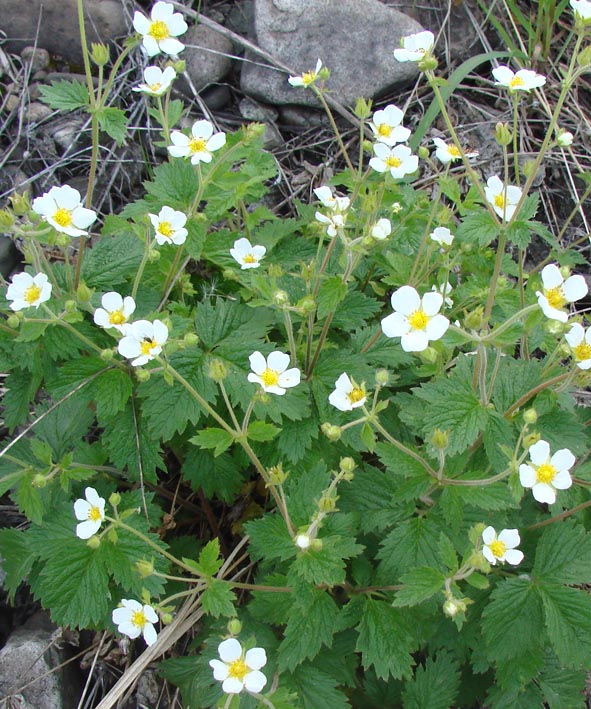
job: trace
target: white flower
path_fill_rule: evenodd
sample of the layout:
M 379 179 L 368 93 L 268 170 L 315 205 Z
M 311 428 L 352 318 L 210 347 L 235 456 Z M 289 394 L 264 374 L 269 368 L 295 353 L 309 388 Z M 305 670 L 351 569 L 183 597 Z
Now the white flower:
M 146 93 L 153 96 L 160 96 L 167 91 L 176 77 L 176 73 L 173 67 L 169 66 L 163 70 L 156 66 L 150 66 L 145 68 L 143 74 L 144 78 L 144 82 L 133 88 L 133 91 Z
M 311 537 L 307 534 L 303 533 L 296 536 L 295 541 L 296 546 L 302 550 L 305 550 L 309 548 L 312 542 Z
M 497 535 L 495 530 L 492 526 L 488 526 L 482 533 L 482 539 L 484 543 L 482 552 L 487 561 L 493 565 L 498 562 L 502 563 L 506 561 L 512 565 L 516 565 L 520 564 L 524 557 L 524 553 L 515 548 L 520 544 L 520 537 L 517 529 L 504 529 Z
M 213 669 L 214 679 L 223 682 L 222 689 L 228 694 L 238 694 L 245 688 L 247 692 L 258 693 L 264 688 L 267 681 L 266 676 L 259 670 L 268 662 L 264 648 L 253 648 L 244 653 L 240 642 L 234 638 L 229 638 L 219 644 L 218 651 L 221 661 L 216 659 L 210 660 L 209 665 Z
M 587 294 L 588 288 L 584 277 L 580 275 L 571 276 L 565 280 L 559 268 L 554 264 L 548 264 L 542 270 L 541 274 L 543 285 L 543 292 L 536 291 L 537 301 L 547 318 L 567 323 L 568 315 L 563 309 L 567 304 L 581 299 Z
M 101 301 L 102 308 L 96 308 L 94 315 L 94 322 L 101 327 L 106 328 L 116 328 L 120 333 L 125 333 L 127 323 L 131 314 L 135 311 L 136 305 L 134 299 L 130 296 L 122 297 L 118 292 L 108 292 L 103 295 Z
M 498 176 L 490 176 L 487 181 L 487 185 L 485 188 L 485 195 L 488 202 L 492 205 L 495 212 L 505 221 L 510 221 L 514 214 L 516 207 L 520 200 L 522 195 L 522 191 L 519 187 L 510 185 L 505 186 Z
M 558 451 L 550 457 L 550 447 L 547 441 L 540 440 L 529 448 L 530 464 L 521 464 L 519 469 L 520 481 L 523 487 L 532 489 L 533 496 L 538 502 L 552 504 L 556 501 L 556 490 L 570 489 L 572 481 L 569 471 L 575 462 L 575 458 L 571 451 L 565 448 Z
M 218 150 L 224 146 L 226 142 L 226 134 L 222 132 L 213 133 L 213 124 L 206 120 L 199 120 L 194 123 L 191 130 L 192 135 L 190 137 L 178 131 L 172 131 L 170 138 L 174 145 L 168 146 L 168 150 L 171 156 L 176 157 L 186 157 L 191 156 L 191 163 L 194 164 L 201 162 L 209 163 L 212 159 L 212 153 Z
M 396 60 L 400 62 L 415 61 L 419 61 L 423 59 L 426 54 L 430 53 L 434 45 L 435 39 L 434 34 L 429 31 L 424 31 L 401 38 L 401 43 L 402 47 L 394 50 L 394 56 Z
M 315 194 L 324 206 L 336 212 L 344 212 L 350 207 L 350 199 L 347 197 L 334 196 L 330 186 L 325 185 L 314 189 Z
M 118 626 L 119 632 L 133 639 L 138 638 L 141 633 L 147 645 L 149 646 L 155 643 L 157 638 L 157 633 L 153 624 L 158 622 L 158 616 L 152 606 L 148 605 L 143 605 L 138 601 L 131 599 L 121 599 L 121 606 L 112 611 L 112 622 Z
M 591 2 L 588 0 L 570 0 L 571 7 L 576 14 L 584 21 L 591 20 Z
M 400 179 L 406 175 L 415 172 L 418 168 L 418 157 L 412 154 L 411 149 L 403 145 L 397 145 L 393 149 L 383 143 L 375 143 L 373 147 L 376 156 L 370 159 L 369 164 L 373 169 L 381 173 L 385 172 L 389 170 L 393 178 Z
M 100 528 L 105 518 L 105 499 L 99 496 L 96 490 L 90 486 L 85 489 L 85 499 L 77 499 L 74 504 L 74 511 L 76 519 L 82 521 L 76 527 L 76 536 L 84 540 L 88 539 L 96 533 Z
M 301 373 L 298 368 L 287 369 L 290 363 L 290 358 L 287 354 L 277 351 L 271 352 L 266 360 L 261 352 L 257 351 L 249 356 L 252 372 L 248 374 L 248 381 L 254 383 L 259 383 L 265 392 L 281 395 L 285 394 L 285 389 L 297 386 L 300 382 Z
M 454 240 L 454 236 L 448 228 L 444 227 L 436 227 L 430 234 L 431 239 L 439 244 L 443 247 L 451 247 Z
M 33 307 L 38 308 L 40 304 L 47 301 L 51 297 L 52 286 L 49 282 L 46 274 L 40 273 L 33 276 L 27 273 L 23 272 L 13 276 L 6 292 L 6 300 L 13 300 L 9 307 L 14 311 L 19 311 L 26 308 Z
M 40 215 L 52 226 L 58 231 L 71 236 L 80 236 L 87 235 L 87 229 L 95 221 L 97 216 L 95 212 L 82 206 L 80 193 L 75 189 L 67 185 L 60 187 L 53 187 L 46 193 L 34 200 L 32 206 L 33 210 Z
M 449 326 L 449 321 L 445 316 L 438 314 L 443 302 L 443 297 L 440 293 L 428 292 L 421 298 L 413 287 L 406 285 L 394 292 L 391 298 L 391 303 L 395 312 L 385 318 L 381 322 L 382 330 L 387 337 L 401 337 L 401 345 L 403 350 L 409 352 L 416 352 L 425 350 L 428 346 L 430 340 L 438 340 L 444 335 Z
M 246 238 L 242 238 L 235 241 L 233 248 L 230 249 L 231 256 L 240 264 L 242 269 L 258 268 L 260 264 L 260 260 L 265 256 L 266 248 L 261 245 L 251 245 L 250 241 Z
M 564 335 L 572 351 L 574 357 L 577 362 L 577 367 L 584 370 L 591 368 L 591 327 L 586 330 L 583 326 L 578 323 L 574 323 L 569 332 Z
M 385 218 L 380 218 L 376 224 L 372 227 L 371 232 L 371 236 L 375 239 L 379 240 L 383 240 L 387 238 L 391 233 L 392 229 L 391 224 L 389 220 Z
M 118 352 L 123 356 L 129 359 L 133 359 L 132 366 L 140 366 L 148 362 L 161 353 L 163 344 L 167 341 L 168 335 L 168 329 L 164 323 L 157 319 L 153 323 L 146 320 L 139 320 L 126 327 L 125 336 L 118 342 Z
M 320 212 L 316 212 L 315 215 L 316 220 L 327 225 L 327 234 L 331 237 L 336 236 L 340 228 L 343 228 L 346 222 L 346 214 L 342 214 L 337 212 L 329 216 L 325 215 Z
M 407 141 L 411 134 L 410 130 L 402 126 L 401 123 L 404 117 L 404 113 L 399 108 L 392 104 L 386 106 L 383 110 L 376 111 L 373 115 L 373 119 L 369 124 L 375 136 L 376 140 L 390 146 Z
M 157 216 L 153 214 L 148 215 L 155 230 L 155 237 L 157 244 L 161 245 L 169 243 L 180 245 L 185 242 L 188 232 L 185 226 L 188 217 L 182 212 L 178 211 L 164 205 Z
M 453 289 L 450 283 L 446 281 L 446 283 L 439 285 L 439 287 L 433 284 L 431 291 L 440 293 L 443 297 L 445 306 L 449 308 L 453 307 L 453 300 L 449 296 Z
M 403 210 L 402 205 L 398 202 L 394 202 L 391 207 L 391 210 L 393 214 L 397 214 Z
M 511 91 L 531 91 L 532 89 L 542 87 L 546 82 L 546 77 L 531 70 L 521 69 L 515 73 L 507 66 L 502 65 L 493 69 L 492 74 L 496 81 L 495 84 L 507 88 Z
M 154 5 L 149 19 L 137 10 L 134 14 L 133 23 L 134 28 L 142 37 L 142 48 L 149 57 L 155 56 L 161 52 L 171 55 L 177 55 L 184 49 L 184 45 L 175 38 L 187 31 L 188 27 L 181 14 L 174 12 L 174 6 L 170 3 L 158 1 Z
M 322 67 L 322 61 L 318 59 L 314 70 L 309 70 L 298 76 L 289 76 L 288 81 L 291 86 L 296 87 L 302 87 L 307 88 L 315 82 Z
M 357 386 L 349 377 L 346 373 L 342 373 L 335 383 L 335 390 L 329 396 L 329 403 L 341 411 L 350 411 L 356 408 L 363 406 L 366 400 L 366 394 L 364 386 Z
M 557 136 L 556 140 L 559 147 L 568 147 L 572 145 L 574 138 L 573 134 L 571 132 L 560 129 Z
M 443 165 L 461 159 L 461 153 L 457 146 L 453 143 L 447 143 L 441 139 L 435 137 L 433 141 L 436 147 L 436 151 L 435 154 L 437 158 Z M 476 151 L 463 151 L 466 158 L 476 157 L 479 153 Z

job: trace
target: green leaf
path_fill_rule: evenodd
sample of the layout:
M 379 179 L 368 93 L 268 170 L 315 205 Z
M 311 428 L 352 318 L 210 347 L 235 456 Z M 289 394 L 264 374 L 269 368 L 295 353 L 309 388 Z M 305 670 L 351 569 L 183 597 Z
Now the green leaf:
M 245 528 L 247 533 L 250 537 L 250 553 L 253 558 L 269 560 L 275 559 L 286 560 L 296 556 L 296 546 L 288 531 L 285 522 L 279 514 L 267 514 L 263 518 L 246 523 Z
M 5 577 L 3 583 L 3 588 L 8 591 L 10 603 L 13 603 L 15 594 L 23 580 L 25 580 L 32 568 L 37 556 L 31 549 L 27 541 L 26 533 L 15 529 L 2 529 L 0 532 L 0 554 L 2 558 L 2 567 L 5 573 Z
M 100 376 L 94 383 L 92 388 L 96 404 L 98 422 L 104 426 L 106 421 L 111 419 L 117 414 L 124 409 L 132 393 L 133 387 L 132 381 L 128 373 L 117 368 L 109 370 Z
M 318 549 L 309 548 L 306 552 L 299 554 L 292 567 L 293 572 L 308 582 L 316 584 L 325 584 L 330 587 L 345 582 L 345 560 L 355 556 L 363 550 L 362 545 L 357 545 L 354 541 L 338 537 L 323 537 L 322 542 L 322 548 Z
M 446 576 L 436 569 L 429 567 L 421 567 L 413 569 L 402 575 L 401 580 L 403 588 L 397 592 L 393 603 L 393 607 L 410 606 L 416 605 L 431 597 L 443 589 Z
M 199 557 L 199 567 L 202 573 L 207 576 L 212 576 L 217 573 L 223 564 L 223 560 L 220 559 L 220 550 L 219 539 L 216 538 L 208 542 L 201 551 Z
M 311 415 L 309 418 L 298 421 L 291 421 L 286 418 L 282 421 L 282 427 L 276 442 L 277 451 L 292 463 L 297 463 L 303 459 L 312 447 L 314 441 L 318 438 L 319 428 L 319 423 L 315 415 Z
M 337 689 L 337 681 L 332 677 L 317 667 L 306 663 L 296 668 L 291 675 L 285 675 L 285 682 L 296 692 L 298 700 L 305 709 L 342 709 L 351 706 L 346 696 Z
M 591 663 L 591 597 L 587 591 L 556 584 L 545 584 L 538 587 L 543 602 L 545 619 L 545 627 L 550 641 L 561 663 L 570 668 L 588 667 Z
M 41 100 L 48 104 L 52 109 L 59 110 L 70 111 L 89 106 L 89 95 L 87 86 L 83 82 L 77 81 L 69 81 L 61 80 L 52 82 L 50 86 L 40 84 L 39 89 L 41 96 Z
M 390 675 L 395 679 L 411 676 L 414 662 L 411 653 L 414 649 L 414 643 L 411 629 L 404 611 L 394 608 L 387 602 L 368 598 L 365 602 L 362 619 L 358 627 L 359 633 L 356 650 L 362 654 L 362 665 L 367 670 L 372 665 L 378 677 L 387 680 Z
M 208 583 L 207 587 L 201 596 L 201 600 L 204 612 L 216 618 L 221 616 L 226 617 L 232 617 L 236 615 L 235 605 L 236 601 L 236 597 L 229 583 L 220 579 L 211 579 Z
M 194 490 L 202 489 L 207 498 L 217 497 L 226 502 L 231 502 L 239 492 L 245 477 L 242 472 L 240 465 L 234 457 L 226 453 L 215 457 L 209 452 L 192 446 L 185 459 L 182 470 L 184 478 L 189 481 Z
M 464 217 L 457 229 L 457 236 L 459 241 L 475 244 L 481 247 L 485 247 L 498 237 L 499 233 L 499 226 L 488 211 L 482 210 Z
M 205 449 L 213 449 L 216 457 L 220 455 L 232 445 L 235 439 L 233 435 L 223 429 L 214 427 L 211 427 L 198 431 L 196 435 L 189 439 L 191 443 Z
M 554 657 L 550 657 L 541 674 L 537 679 L 550 709 L 570 709 L 581 706 L 582 699 L 587 675 L 587 668 L 574 671 L 568 670 L 559 664 Z
M 127 280 L 132 280 L 138 270 L 144 251 L 144 247 L 141 240 L 129 233 L 122 233 L 109 238 L 101 238 L 85 255 L 82 267 L 82 278 L 89 287 L 99 290 L 113 290 L 116 286 L 120 286 Z
M 260 442 L 270 441 L 280 433 L 281 429 L 271 424 L 261 421 L 255 421 L 248 426 L 248 438 Z
M 360 434 L 361 439 L 364 444 L 369 452 L 371 453 L 374 451 L 376 443 L 376 437 L 370 425 L 366 421 L 362 426 Z
M 450 709 L 455 703 L 460 684 L 459 662 L 444 650 L 439 650 L 435 658 L 427 657 L 424 666 L 420 666 L 416 669 L 413 681 L 406 683 L 403 695 L 404 709 Z
M 437 520 L 430 516 L 412 518 L 400 524 L 382 540 L 382 547 L 377 556 L 381 561 L 379 569 L 379 577 L 392 583 L 399 578 L 401 574 L 418 566 L 439 567 L 439 543 L 441 528 Z
M 573 520 L 567 520 L 560 522 L 556 522 L 545 529 L 537 545 L 533 574 L 537 581 L 554 582 L 571 584 L 584 582 L 588 582 L 588 575 L 591 564 L 591 536 L 582 525 L 578 524 Z
M 324 319 L 330 312 L 334 311 L 336 307 L 345 297 L 347 293 L 347 286 L 340 277 L 337 276 L 326 279 L 322 284 L 319 290 L 317 300 L 317 316 L 319 320 Z
M 294 594 L 283 592 L 278 592 L 252 591 L 252 600 L 248 606 L 249 610 L 253 617 L 268 624 L 275 625 L 286 625 L 288 620 L 290 611 L 294 602 Z M 275 573 L 256 580 L 258 584 L 265 586 L 271 586 L 284 587 L 288 586 L 286 575 Z
M 189 161 L 175 160 L 174 163 L 166 162 L 157 167 L 154 171 L 154 180 L 150 182 L 145 182 L 144 185 L 147 192 L 158 204 L 171 206 L 173 209 L 188 210 L 196 196 L 199 184 L 194 166 Z
M 97 116 L 100 128 L 104 131 L 120 146 L 124 141 L 127 134 L 127 118 L 123 110 L 115 107 L 106 107 L 97 113 Z
M 39 488 L 33 483 L 36 471 L 32 470 L 24 474 L 21 479 L 15 497 L 20 510 L 30 521 L 36 524 L 41 524 L 44 514 L 44 509 L 42 499 Z
M 33 400 L 40 382 L 40 376 L 32 376 L 30 372 L 15 370 L 9 374 L 4 380 L 5 391 L 2 398 L 4 422 L 10 431 L 27 420 L 29 414 L 30 404 Z

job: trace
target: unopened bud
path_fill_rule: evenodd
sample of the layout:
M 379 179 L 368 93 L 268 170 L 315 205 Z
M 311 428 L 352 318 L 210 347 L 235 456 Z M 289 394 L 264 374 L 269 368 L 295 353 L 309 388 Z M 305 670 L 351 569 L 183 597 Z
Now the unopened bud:
M 315 312 L 316 308 L 316 304 L 312 296 L 306 296 L 300 300 L 297 305 L 297 308 L 302 314 L 307 315 Z
M 17 329 L 19 327 L 20 323 L 20 318 L 15 314 L 11 314 L 7 319 L 7 326 L 13 329 Z
M 213 359 L 209 364 L 209 368 L 208 373 L 209 377 L 214 381 L 219 383 L 225 379 L 227 375 L 227 367 L 221 360 L 217 359 Z
M 227 624 L 227 629 L 229 634 L 235 636 L 239 635 L 242 629 L 242 623 L 236 618 L 231 618 Z
M 270 278 L 281 278 L 284 274 L 284 270 L 280 263 L 270 263 L 268 266 L 268 274 Z
M 378 369 L 375 374 L 375 382 L 377 386 L 382 387 L 387 386 L 389 382 L 390 377 L 389 372 L 385 369 Z
M 33 477 L 32 483 L 31 483 L 33 487 L 40 489 L 46 487 L 47 483 L 47 479 L 43 474 L 39 473 Z
M 534 172 L 537 168 L 535 160 L 525 160 L 522 165 L 522 169 L 523 175 L 527 178 L 531 177 Z
M 310 548 L 314 551 L 318 551 L 322 550 L 323 546 L 323 543 L 321 539 L 317 538 L 313 540 Z
M 94 549 L 98 549 L 101 544 L 101 539 L 97 536 L 92 536 L 87 540 L 86 544 L 89 548 Z
M 372 108 L 372 101 L 362 98 L 358 98 L 355 105 L 354 113 L 360 120 L 364 120 L 370 116 Z
M 402 211 L 402 205 L 398 202 L 394 202 L 391 207 L 391 210 L 392 214 L 397 214 Z
M 424 160 L 429 158 L 430 154 L 430 153 L 427 147 L 422 146 L 418 148 L 417 154 L 419 158 Z
M 355 470 L 357 466 L 353 458 L 349 457 L 342 457 L 339 462 L 339 467 L 342 472 L 347 473 L 351 473 Z
M 336 508 L 337 499 L 336 497 L 323 495 L 320 499 L 318 503 L 318 507 L 321 512 L 327 513 L 331 513 L 337 510 L 337 506 Z
M 363 151 L 366 153 L 373 154 L 373 146 L 374 144 L 369 140 L 366 139 L 362 141 L 362 143 Z
M 502 146 L 505 146 L 510 144 L 512 140 L 513 136 L 508 124 L 507 123 L 497 122 L 495 129 L 495 139 L 498 144 Z
M 443 612 L 447 617 L 454 618 L 456 615 L 465 613 L 467 606 L 466 602 L 462 599 L 458 599 L 450 595 L 443 603 Z
M 572 144 L 574 137 L 572 133 L 564 130 L 560 128 L 556 139 L 557 143 L 560 147 L 568 147 Z
M 79 302 L 84 303 L 89 301 L 93 293 L 93 290 L 87 286 L 84 282 L 80 282 L 76 291 L 76 296 Z
M 118 535 L 117 531 L 113 528 L 112 528 L 108 531 L 107 536 L 108 540 L 115 545 L 118 541 Z
M 465 327 L 471 330 L 478 330 L 482 328 L 485 322 L 484 315 L 484 306 L 479 306 L 472 311 L 465 313 L 464 322 Z
M 173 623 L 172 622 L 174 618 L 173 614 L 169 612 L 165 612 L 167 613 L 162 613 L 160 616 L 161 623 L 164 625 L 169 625 L 167 624 Z
M 15 222 L 13 214 L 7 210 L 0 210 L 0 230 L 7 230 L 11 228 Z
M 160 251 L 156 249 L 150 249 L 148 253 L 148 260 L 151 264 L 152 263 L 159 261 L 161 256 Z
M 150 370 L 143 369 L 138 367 L 135 371 L 135 375 L 139 383 L 140 382 L 141 383 L 145 382 L 149 380 L 151 375 Z
M 190 332 L 185 334 L 183 340 L 187 346 L 194 346 L 198 344 L 200 340 L 197 334 L 192 332 Z
M 526 435 L 523 440 L 523 447 L 527 450 L 541 439 L 541 435 L 537 432 L 533 432 L 533 433 Z
M 121 496 L 119 493 L 115 492 L 111 494 L 109 498 L 109 502 L 111 506 L 116 507 L 121 503 Z
M 112 361 L 114 356 L 114 350 L 112 349 L 107 348 L 102 350 L 101 349 L 100 357 L 103 361 L 108 362 Z
M 294 541 L 296 545 L 299 549 L 304 550 L 308 549 L 312 543 L 312 539 L 307 533 L 303 533 L 297 535 Z
M 31 209 L 30 201 L 28 196 L 26 193 L 20 194 L 16 193 L 10 197 L 10 199 L 12 210 L 17 216 L 24 216 L 28 214 Z M 35 212 L 35 219 L 38 220 L 39 219 L 39 215 Z
M 426 54 L 418 63 L 418 67 L 420 71 L 425 72 L 432 72 L 436 70 L 438 65 L 438 62 L 435 56 L 431 54 Z
M 591 44 L 578 53 L 577 58 L 577 64 L 582 68 L 587 67 L 591 65 Z
M 286 291 L 282 290 L 277 290 L 273 295 L 273 301 L 275 304 L 280 306 L 289 305 L 289 297 Z
M 430 346 L 420 352 L 419 351 L 419 356 L 422 361 L 427 364 L 433 364 L 437 361 L 438 357 L 438 353 L 434 348 Z
M 281 463 L 268 469 L 269 484 L 274 486 L 281 485 L 285 482 L 287 478 L 289 473 L 283 470 Z
M 182 74 L 186 69 L 186 62 L 185 60 L 177 59 L 172 65 L 174 69 L 177 74 Z
M 317 75 L 318 79 L 325 81 L 330 77 L 330 70 L 325 66 L 323 66 L 320 70 Z
M 64 248 L 68 246 L 69 245 L 71 240 L 69 235 L 68 235 L 64 233 L 58 233 L 55 237 L 55 244 L 60 247 Z
M 524 421 L 528 424 L 532 425 L 536 423 L 538 419 L 537 411 L 533 408 L 528 408 L 523 414 Z
M 76 301 L 72 300 L 67 300 L 64 305 L 64 308 L 66 312 L 71 313 L 77 310 L 77 305 Z
M 444 450 L 447 448 L 449 439 L 447 432 L 439 429 L 435 429 L 432 435 L 432 443 L 434 447 L 440 450 Z
M 154 565 L 152 561 L 142 560 L 136 561 L 135 566 L 136 570 L 141 578 L 146 578 L 150 576 L 154 573 Z
M 324 435 L 332 442 L 338 441 L 341 437 L 341 429 L 340 427 L 327 422 L 326 422 L 321 425 L 321 430 Z
M 110 54 L 109 46 L 101 43 L 91 43 L 91 58 L 94 63 L 98 66 L 103 66 L 108 63 Z

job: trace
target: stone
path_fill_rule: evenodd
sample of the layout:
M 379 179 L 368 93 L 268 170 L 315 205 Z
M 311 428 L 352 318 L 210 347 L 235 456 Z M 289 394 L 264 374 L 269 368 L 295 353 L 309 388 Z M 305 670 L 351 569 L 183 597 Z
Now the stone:
M 243 98 L 239 104 L 239 111 L 241 116 L 246 120 L 253 122 L 259 122 L 276 121 L 278 117 L 278 111 L 272 106 L 261 104 L 249 98 Z
M 186 63 L 186 71 L 194 87 L 197 92 L 210 85 L 218 82 L 228 74 L 232 65 L 233 46 L 231 41 L 223 35 L 204 25 L 199 24 L 189 28 L 191 29 L 181 38 L 186 47 L 182 54 L 182 58 Z M 178 85 L 186 94 L 189 89 L 182 78 L 179 78 Z
M 340 103 L 351 105 L 360 96 L 371 98 L 385 93 L 400 85 L 407 84 L 417 76 L 418 69 L 415 63 L 400 63 L 393 58 L 393 50 L 400 45 L 401 37 L 423 30 L 416 21 L 376 0 L 255 0 L 255 40 L 258 45 L 297 74 L 314 68 L 319 57 L 332 74 L 326 83 L 326 88 Z M 301 88 L 294 89 L 288 84 L 286 72 L 262 66 L 259 58 L 250 57 L 257 61 L 244 63 L 241 75 L 241 87 L 245 94 L 273 104 L 294 104 L 315 106 L 319 103 L 311 91 Z
M 4 45 L 9 51 L 18 52 L 33 44 L 53 54 L 60 55 L 67 61 L 77 64 L 82 64 L 82 53 L 79 32 L 76 0 L 0 0 L 0 28 L 7 38 Z M 85 0 L 84 5 L 86 13 L 85 23 L 88 43 L 100 41 L 106 42 L 130 33 L 123 3 L 119 0 Z
M 57 119 L 48 129 L 48 133 L 53 140 L 63 152 L 72 151 L 74 144 L 88 144 L 90 141 L 90 130 L 84 131 L 83 128 L 86 121 L 86 117 L 78 116 L 65 116 L 67 117 Z
M 29 67 L 32 74 L 39 71 L 46 70 L 50 63 L 50 56 L 48 51 L 42 47 L 26 46 L 21 53 L 21 57 L 24 63 Z
M 53 110 L 47 105 L 33 100 L 27 107 L 25 112 L 26 120 L 30 123 L 37 123 L 53 114 Z

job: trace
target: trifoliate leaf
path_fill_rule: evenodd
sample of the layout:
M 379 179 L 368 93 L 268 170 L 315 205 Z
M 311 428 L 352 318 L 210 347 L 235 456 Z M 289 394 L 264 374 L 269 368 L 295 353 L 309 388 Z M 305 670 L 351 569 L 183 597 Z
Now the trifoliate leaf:
M 404 587 L 397 592 L 393 604 L 394 607 L 412 606 L 418 604 L 431 597 L 443 589 L 445 578 L 444 574 L 436 569 L 429 567 L 421 567 L 413 569 L 402 575 L 400 580 Z
M 405 709 L 449 709 L 454 706 L 460 683 L 459 663 L 450 654 L 443 650 L 439 650 L 435 658 L 428 657 L 423 666 L 417 667 L 413 680 L 406 683 L 403 695 L 403 702 Z
M 50 86 L 40 84 L 39 89 L 41 96 L 41 100 L 48 104 L 51 108 L 57 110 L 70 111 L 89 106 L 89 95 L 87 85 L 80 81 L 69 81 L 62 80 L 58 81 L 53 81 Z
M 496 221 L 488 211 L 482 210 L 464 217 L 457 229 L 457 236 L 458 240 L 468 243 L 476 244 L 480 247 L 485 247 L 498 237 L 499 233 L 499 227 Z
M 197 447 L 204 449 L 213 449 L 215 457 L 220 455 L 230 447 L 236 438 L 224 429 L 214 427 L 210 427 L 199 431 L 192 437 L 188 440 Z

